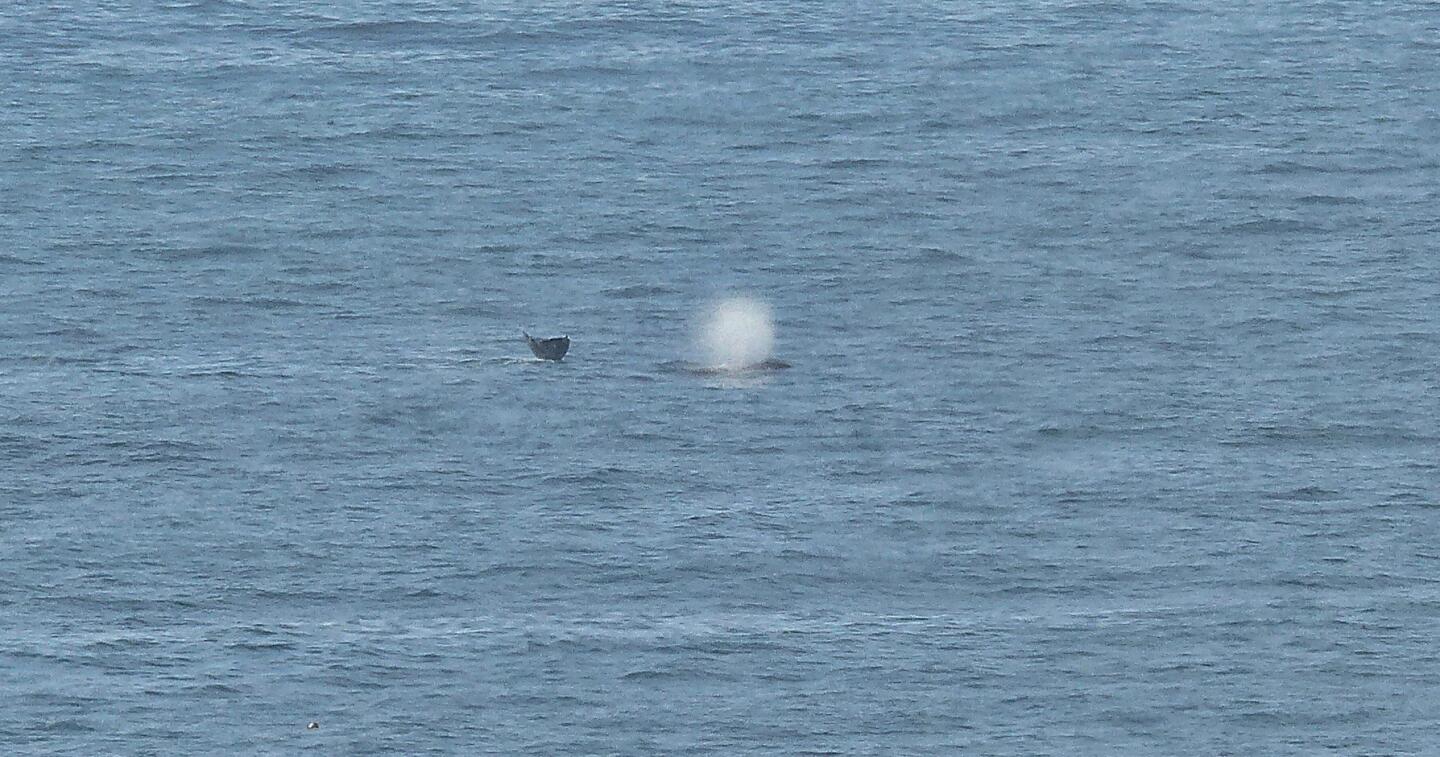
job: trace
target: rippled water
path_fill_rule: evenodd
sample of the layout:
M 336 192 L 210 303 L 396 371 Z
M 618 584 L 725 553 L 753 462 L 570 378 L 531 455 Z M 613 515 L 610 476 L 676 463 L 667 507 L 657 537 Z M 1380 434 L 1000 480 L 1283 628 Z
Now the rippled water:
M 1440 604 L 1436 370 L 1440 298 L 1440 13 L 1431 3 L 926 2 L 908 3 L 484 3 L 215 1 L 16 6 L 0 12 L 0 742 L 8 753 L 560 753 L 1392 754 L 1433 752 Z M 734 291 L 770 304 L 783 371 L 740 379 L 688 372 L 699 313 Z M 565 363 L 531 360 L 520 330 L 573 338 Z

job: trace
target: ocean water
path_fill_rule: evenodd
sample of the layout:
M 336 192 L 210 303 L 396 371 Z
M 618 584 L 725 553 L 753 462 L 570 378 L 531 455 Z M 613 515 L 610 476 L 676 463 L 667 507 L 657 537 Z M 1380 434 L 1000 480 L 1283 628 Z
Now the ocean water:
M 167 1 L 12 4 L 0 12 L 0 750 L 7 754 L 1440 754 L 1440 508 L 1440 9 L 1428 2 L 708 2 Z M 782 370 L 746 377 L 692 373 L 700 313 L 732 293 L 769 304 Z M 563 364 L 531 360 L 520 330 L 574 340 Z

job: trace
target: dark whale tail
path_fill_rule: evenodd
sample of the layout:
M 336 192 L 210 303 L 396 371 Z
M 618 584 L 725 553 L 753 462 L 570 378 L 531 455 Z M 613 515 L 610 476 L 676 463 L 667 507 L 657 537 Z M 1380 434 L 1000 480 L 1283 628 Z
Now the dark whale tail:
M 537 339 L 522 330 L 522 334 L 528 346 L 536 357 L 544 360 L 561 361 L 568 351 L 570 344 L 569 336 L 564 336 L 551 338 Z

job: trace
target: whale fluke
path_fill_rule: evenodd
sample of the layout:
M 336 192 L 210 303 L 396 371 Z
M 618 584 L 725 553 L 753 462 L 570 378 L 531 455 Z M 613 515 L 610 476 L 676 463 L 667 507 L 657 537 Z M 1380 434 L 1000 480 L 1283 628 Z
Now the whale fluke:
M 545 360 L 561 361 L 569 349 L 570 343 L 568 336 L 564 336 L 551 338 L 537 339 L 522 331 L 524 338 L 534 355 L 538 358 Z

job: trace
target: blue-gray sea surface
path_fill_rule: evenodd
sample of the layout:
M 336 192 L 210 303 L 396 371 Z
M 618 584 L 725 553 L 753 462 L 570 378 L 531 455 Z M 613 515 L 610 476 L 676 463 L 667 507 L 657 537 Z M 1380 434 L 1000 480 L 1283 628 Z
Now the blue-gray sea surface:
M 197 1 L 9 4 L 0 14 L 0 740 L 5 754 L 1401 754 L 1440 754 L 1440 386 L 1440 8 L 1430 2 L 690 2 Z M 730 292 L 769 303 L 785 370 L 743 379 L 690 373 L 697 313 Z M 531 359 L 519 331 L 573 338 L 563 364 Z

